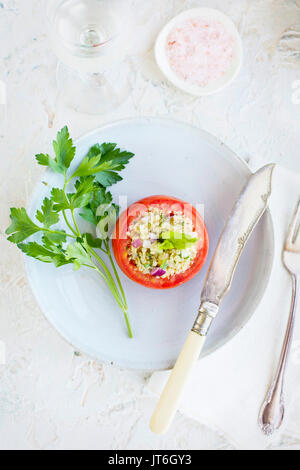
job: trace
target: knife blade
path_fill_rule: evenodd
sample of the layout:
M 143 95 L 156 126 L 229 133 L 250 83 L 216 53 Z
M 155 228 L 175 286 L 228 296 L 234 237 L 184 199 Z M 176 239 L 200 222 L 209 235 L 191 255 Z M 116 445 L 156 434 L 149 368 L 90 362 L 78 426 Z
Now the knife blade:
M 222 300 L 229 290 L 231 286 L 234 273 L 242 252 L 253 231 L 267 208 L 269 198 L 272 191 L 272 177 L 275 164 L 270 164 L 265 166 L 252 175 L 243 189 L 228 218 L 218 243 L 207 273 L 201 295 L 201 302 L 198 315 L 166 384 L 150 422 L 150 429 L 157 434 L 163 434 L 169 427 L 178 407 L 185 383 L 189 377 L 193 367 L 198 359 L 205 342 L 206 337 L 210 327 L 219 310 Z

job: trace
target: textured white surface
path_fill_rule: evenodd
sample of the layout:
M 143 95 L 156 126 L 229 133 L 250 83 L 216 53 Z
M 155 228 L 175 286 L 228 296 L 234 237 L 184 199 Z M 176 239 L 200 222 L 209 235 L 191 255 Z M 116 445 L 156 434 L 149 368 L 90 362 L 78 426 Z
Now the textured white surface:
M 139 56 L 130 60 L 132 70 L 131 81 L 133 89 L 131 96 L 120 108 L 104 116 L 85 116 L 66 109 L 55 87 L 55 70 L 56 60 L 49 47 L 45 32 L 41 0 L 1 0 L 0 5 L 0 79 L 7 85 L 7 114 L 4 122 L 4 106 L 0 104 L 0 226 L 2 235 L 8 223 L 9 206 L 26 205 L 30 193 L 41 171 L 34 162 L 33 155 L 40 150 L 50 148 L 50 143 L 57 130 L 67 123 L 73 136 L 78 136 L 102 123 L 129 116 L 154 115 L 173 117 L 199 126 L 220 138 L 255 168 L 272 160 L 299 171 L 299 105 L 293 104 L 293 82 L 300 79 L 300 70 L 285 52 L 290 48 L 277 47 L 282 34 L 300 20 L 300 2 L 293 0 L 211 0 L 209 6 L 219 8 L 233 18 L 242 36 L 245 52 L 244 64 L 238 79 L 221 94 L 197 99 L 177 91 L 163 79 L 154 63 L 152 47 L 154 39 L 161 26 L 176 13 L 193 6 L 208 6 L 206 1 L 178 0 L 132 0 L 136 5 Z M 152 436 L 147 426 L 155 400 L 144 391 L 146 379 L 144 375 L 104 366 L 76 353 L 48 324 L 37 307 L 25 278 L 22 255 L 1 236 L 0 297 L 0 339 L 6 345 L 6 364 L 0 366 L 0 448 L 52 449 L 73 448 L 120 449 L 146 448 L 165 449 L 204 449 L 231 448 L 225 437 L 191 419 L 178 416 L 169 434 L 163 437 Z M 272 446 L 296 448 L 300 446 L 299 429 L 292 433 L 276 437 Z M 297 67 L 288 68 L 291 63 Z

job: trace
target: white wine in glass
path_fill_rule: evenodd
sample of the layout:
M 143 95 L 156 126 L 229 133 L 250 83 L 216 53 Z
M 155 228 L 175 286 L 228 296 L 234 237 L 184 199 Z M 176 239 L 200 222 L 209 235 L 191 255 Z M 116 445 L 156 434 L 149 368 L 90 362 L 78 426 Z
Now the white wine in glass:
M 130 92 L 130 87 L 128 81 L 128 66 L 124 61 L 126 54 L 126 44 L 129 40 L 130 32 L 130 16 L 126 10 L 126 0 L 46 0 L 46 4 L 49 35 L 53 49 L 59 60 L 57 71 L 57 83 L 64 99 L 68 104 L 79 111 L 95 114 L 107 112 L 119 105 L 127 98 Z

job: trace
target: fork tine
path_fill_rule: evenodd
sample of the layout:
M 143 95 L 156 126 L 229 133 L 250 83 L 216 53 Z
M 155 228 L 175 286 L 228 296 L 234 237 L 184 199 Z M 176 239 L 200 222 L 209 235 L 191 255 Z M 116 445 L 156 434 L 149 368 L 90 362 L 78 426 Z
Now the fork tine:
M 300 198 L 299 198 L 289 227 L 288 234 L 286 240 L 286 248 L 291 248 L 297 241 L 297 239 L 300 233 L 299 219 L 300 211 Z

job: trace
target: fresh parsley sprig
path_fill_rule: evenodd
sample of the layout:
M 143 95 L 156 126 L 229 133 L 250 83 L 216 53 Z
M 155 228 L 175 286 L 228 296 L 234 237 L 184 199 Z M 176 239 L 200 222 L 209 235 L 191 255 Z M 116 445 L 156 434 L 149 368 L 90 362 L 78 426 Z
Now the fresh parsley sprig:
M 133 337 L 128 315 L 128 307 L 125 294 L 111 252 L 109 242 L 109 235 L 106 230 L 109 223 L 116 220 L 119 209 L 117 205 L 113 203 L 112 194 L 106 189 L 122 179 L 119 172 L 123 170 L 134 154 L 126 151 L 122 151 L 113 143 L 96 144 L 92 147 L 74 172 L 70 174 L 70 166 L 75 156 L 76 150 L 70 137 L 68 128 L 64 127 L 57 135 L 57 139 L 53 142 L 54 158 L 47 154 L 36 154 L 36 161 L 42 166 L 46 166 L 63 177 L 63 185 L 59 188 L 52 188 L 50 197 L 45 197 L 42 205 L 35 215 L 35 221 L 30 218 L 25 208 L 12 208 L 10 212 L 11 223 L 6 232 L 9 241 L 16 244 L 21 251 L 27 255 L 45 263 L 53 263 L 57 268 L 67 264 L 73 264 L 75 271 L 84 266 L 96 270 L 108 286 L 124 314 L 129 336 Z M 93 233 L 82 233 L 77 222 L 77 214 L 97 228 L 98 237 Z M 30 236 L 41 234 L 40 240 L 28 241 L 24 243 Z M 62 215 L 66 226 L 66 230 L 58 227 Z M 109 261 L 112 268 L 113 275 L 107 266 L 105 259 Z M 73 192 L 66 191 L 73 182 Z

